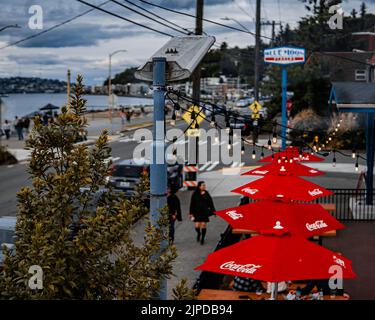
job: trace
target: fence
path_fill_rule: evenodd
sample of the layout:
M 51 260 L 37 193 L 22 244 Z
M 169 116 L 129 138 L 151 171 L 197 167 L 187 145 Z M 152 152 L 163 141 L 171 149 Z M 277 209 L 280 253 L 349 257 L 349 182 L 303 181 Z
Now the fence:
M 317 199 L 316 203 L 331 203 L 335 204 L 336 208 L 335 212 L 333 214 L 335 218 L 341 221 L 375 221 L 375 190 L 372 191 L 373 195 L 374 202 L 374 206 L 370 206 L 366 205 L 366 189 L 330 189 L 334 194 L 323 198 Z

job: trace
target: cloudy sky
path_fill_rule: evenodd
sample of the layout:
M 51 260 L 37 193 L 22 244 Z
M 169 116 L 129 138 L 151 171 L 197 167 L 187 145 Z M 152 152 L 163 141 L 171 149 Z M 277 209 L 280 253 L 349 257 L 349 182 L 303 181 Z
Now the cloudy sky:
M 139 66 L 169 39 L 169 37 L 150 31 L 120 19 L 95 10 L 73 21 L 42 35 L 16 45 L 2 49 L 6 45 L 40 32 L 86 11 L 91 8 L 75 0 L 58 1 L 54 0 L 0 0 L 0 28 L 12 24 L 18 24 L 21 28 L 10 28 L 0 32 L 0 77 L 19 76 L 33 76 L 58 79 L 65 79 L 67 67 L 71 69 L 73 74 L 80 73 L 84 75 L 86 84 L 101 84 L 108 74 L 108 54 L 116 50 L 128 50 L 113 57 L 113 74 L 131 66 Z M 204 17 L 212 20 L 238 27 L 235 22 L 222 20 L 226 17 L 237 20 L 251 30 L 254 30 L 255 0 L 205 0 Z M 300 0 L 262 0 L 262 19 L 267 20 L 274 20 L 293 25 L 303 16 L 308 14 Z M 204 22 L 204 30 L 207 34 L 214 35 L 218 43 L 225 41 L 231 46 L 245 47 L 254 43 L 253 37 Z M 115 3 L 110 1 L 101 8 L 121 16 L 174 35 L 180 35 L 176 32 L 129 11 Z M 134 3 L 148 9 L 185 28 L 193 30 L 194 26 L 194 19 L 151 7 L 137 0 L 130 0 Z M 195 13 L 195 0 L 148 0 L 148 1 L 193 14 Z M 32 15 L 29 10 L 32 5 L 40 5 L 43 11 L 43 30 L 30 29 L 29 22 Z M 346 0 L 343 9 L 348 13 L 354 8 L 359 9 L 362 0 Z M 375 0 L 366 0 L 370 12 L 375 13 Z M 96 5 L 103 3 L 106 0 L 84 0 Z M 263 34 L 270 35 L 270 27 L 262 27 Z M 117 1 L 132 6 L 122 0 Z

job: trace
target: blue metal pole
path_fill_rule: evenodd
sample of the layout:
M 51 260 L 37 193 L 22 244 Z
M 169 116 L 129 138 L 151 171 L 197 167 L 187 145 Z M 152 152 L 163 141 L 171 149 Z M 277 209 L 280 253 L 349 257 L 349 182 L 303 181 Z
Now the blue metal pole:
M 283 66 L 282 69 L 282 150 L 285 150 L 286 146 L 287 123 L 287 70 L 286 66 Z
M 165 159 L 165 104 L 166 70 L 166 58 L 153 58 L 153 97 L 154 103 L 153 118 L 153 140 L 151 156 L 152 161 L 150 167 L 150 218 L 152 225 L 156 226 L 161 215 L 160 211 L 167 203 L 166 195 L 167 191 L 167 165 Z M 162 279 L 159 295 L 160 300 L 167 300 L 167 281 Z M 167 241 L 163 241 L 161 245 L 161 251 L 163 251 L 168 245 Z
M 366 138 L 366 152 L 367 164 L 366 187 L 366 205 L 373 205 L 373 180 L 374 170 L 373 172 L 374 164 L 374 145 L 375 141 L 374 134 L 375 136 L 374 127 L 374 119 L 375 113 L 367 113 Z

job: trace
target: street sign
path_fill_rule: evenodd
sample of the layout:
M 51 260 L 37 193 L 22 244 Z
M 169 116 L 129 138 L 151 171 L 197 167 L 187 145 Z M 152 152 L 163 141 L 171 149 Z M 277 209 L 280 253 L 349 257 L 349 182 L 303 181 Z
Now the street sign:
M 252 119 L 260 119 L 260 114 L 258 113 L 254 113 L 251 115 Z
M 264 62 L 268 64 L 285 65 L 296 64 L 300 64 L 305 63 L 306 57 L 306 51 L 304 48 L 288 47 L 274 47 L 276 48 L 264 49 Z
M 188 111 L 183 114 L 182 119 L 186 121 L 188 124 L 189 125 L 194 121 L 193 125 L 192 123 L 192 128 L 196 128 L 195 127 L 197 123 L 198 125 L 204 120 L 205 120 L 204 112 L 202 111 L 201 113 L 201 109 L 198 106 L 194 105 L 188 109 Z M 196 119 L 192 119 L 192 114 L 193 116 Z
M 200 135 L 200 129 L 188 129 L 186 133 L 187 136 L 194 137 L 199 137 Z
M 262 110 L 263 107 L 262 106 L 258 101 L 254 101 L 254 103 L 252 103 L 249 107 L 253 112 L 254 114 L 258 114 L 260 110 Z

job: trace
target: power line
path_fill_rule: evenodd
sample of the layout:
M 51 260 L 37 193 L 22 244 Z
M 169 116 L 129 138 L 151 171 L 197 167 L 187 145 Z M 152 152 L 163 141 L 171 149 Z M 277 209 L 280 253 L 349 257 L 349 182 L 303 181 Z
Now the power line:
M 179 11 L 172 9 L 159 5 L 149 2 L 145 0 L 139 0 L 139 1 L 152 6 L 171 12 L 182 15 L 190 17 L 195 19 L 196 18 L 194 15 Z M 234 27 L 224 24 L 211 20 L 204 18 L 203 18 L 200 20 L 213 24 L 233 30 L 248 34 L 255 36 L 255 33 L 254 33 L 250 31 L 246 31 L 242 29 Z M 269 40 L 273 40 L 271 38 L 266 36 L 263 36 L 261 37 Z
M 110 15 L 139 26 L 141 27 L 149 30 L 166 36 L 173 37 L 173 35 L 167 33 L 153 28 L 140 23 L 134 21 L 127 18 L 121 16 L 117 14 L 101 8 L 97 6 L 82 0 L 75 0 L 77 1 L 93 8 L 102 12 L 106 13 Z
M 137 4 L 133 2 L 128 0 L 123 0 L 126 2 L 148 13 L 149 14 L 154 16 L 172 25 L 185 31 L 190 34 L 192 34 L 194 33 L 190 30 L 186 28 L 182 27 L 175 23 L 171 21 L 169 21 L 163 17 L 144 8 Z
M 64 21 L 49 28 L 38 33 L 19 40 L 4 46 L 0 48 L 0 50 L 3 49 L 13 46 L 37 37 L 53 30 L 68 23 L 73 21 L 95 10 L 96 9 L 90 9 L 74 17 Z M 98 7 L 101 7 L 110 2 L 110 0 L 108 0 L 98 5 Z
M 115 0 L 109 0 L 112 2 L 135 13 L 153 21 L 157 23 L 173 30 L 182 34 L 187 35 L 187 33 L 173 27 L 166 24 L 166 23 L 158 21 L 157 19 L 150 17 L 143 13 L 137 10 L 123 4 Z

